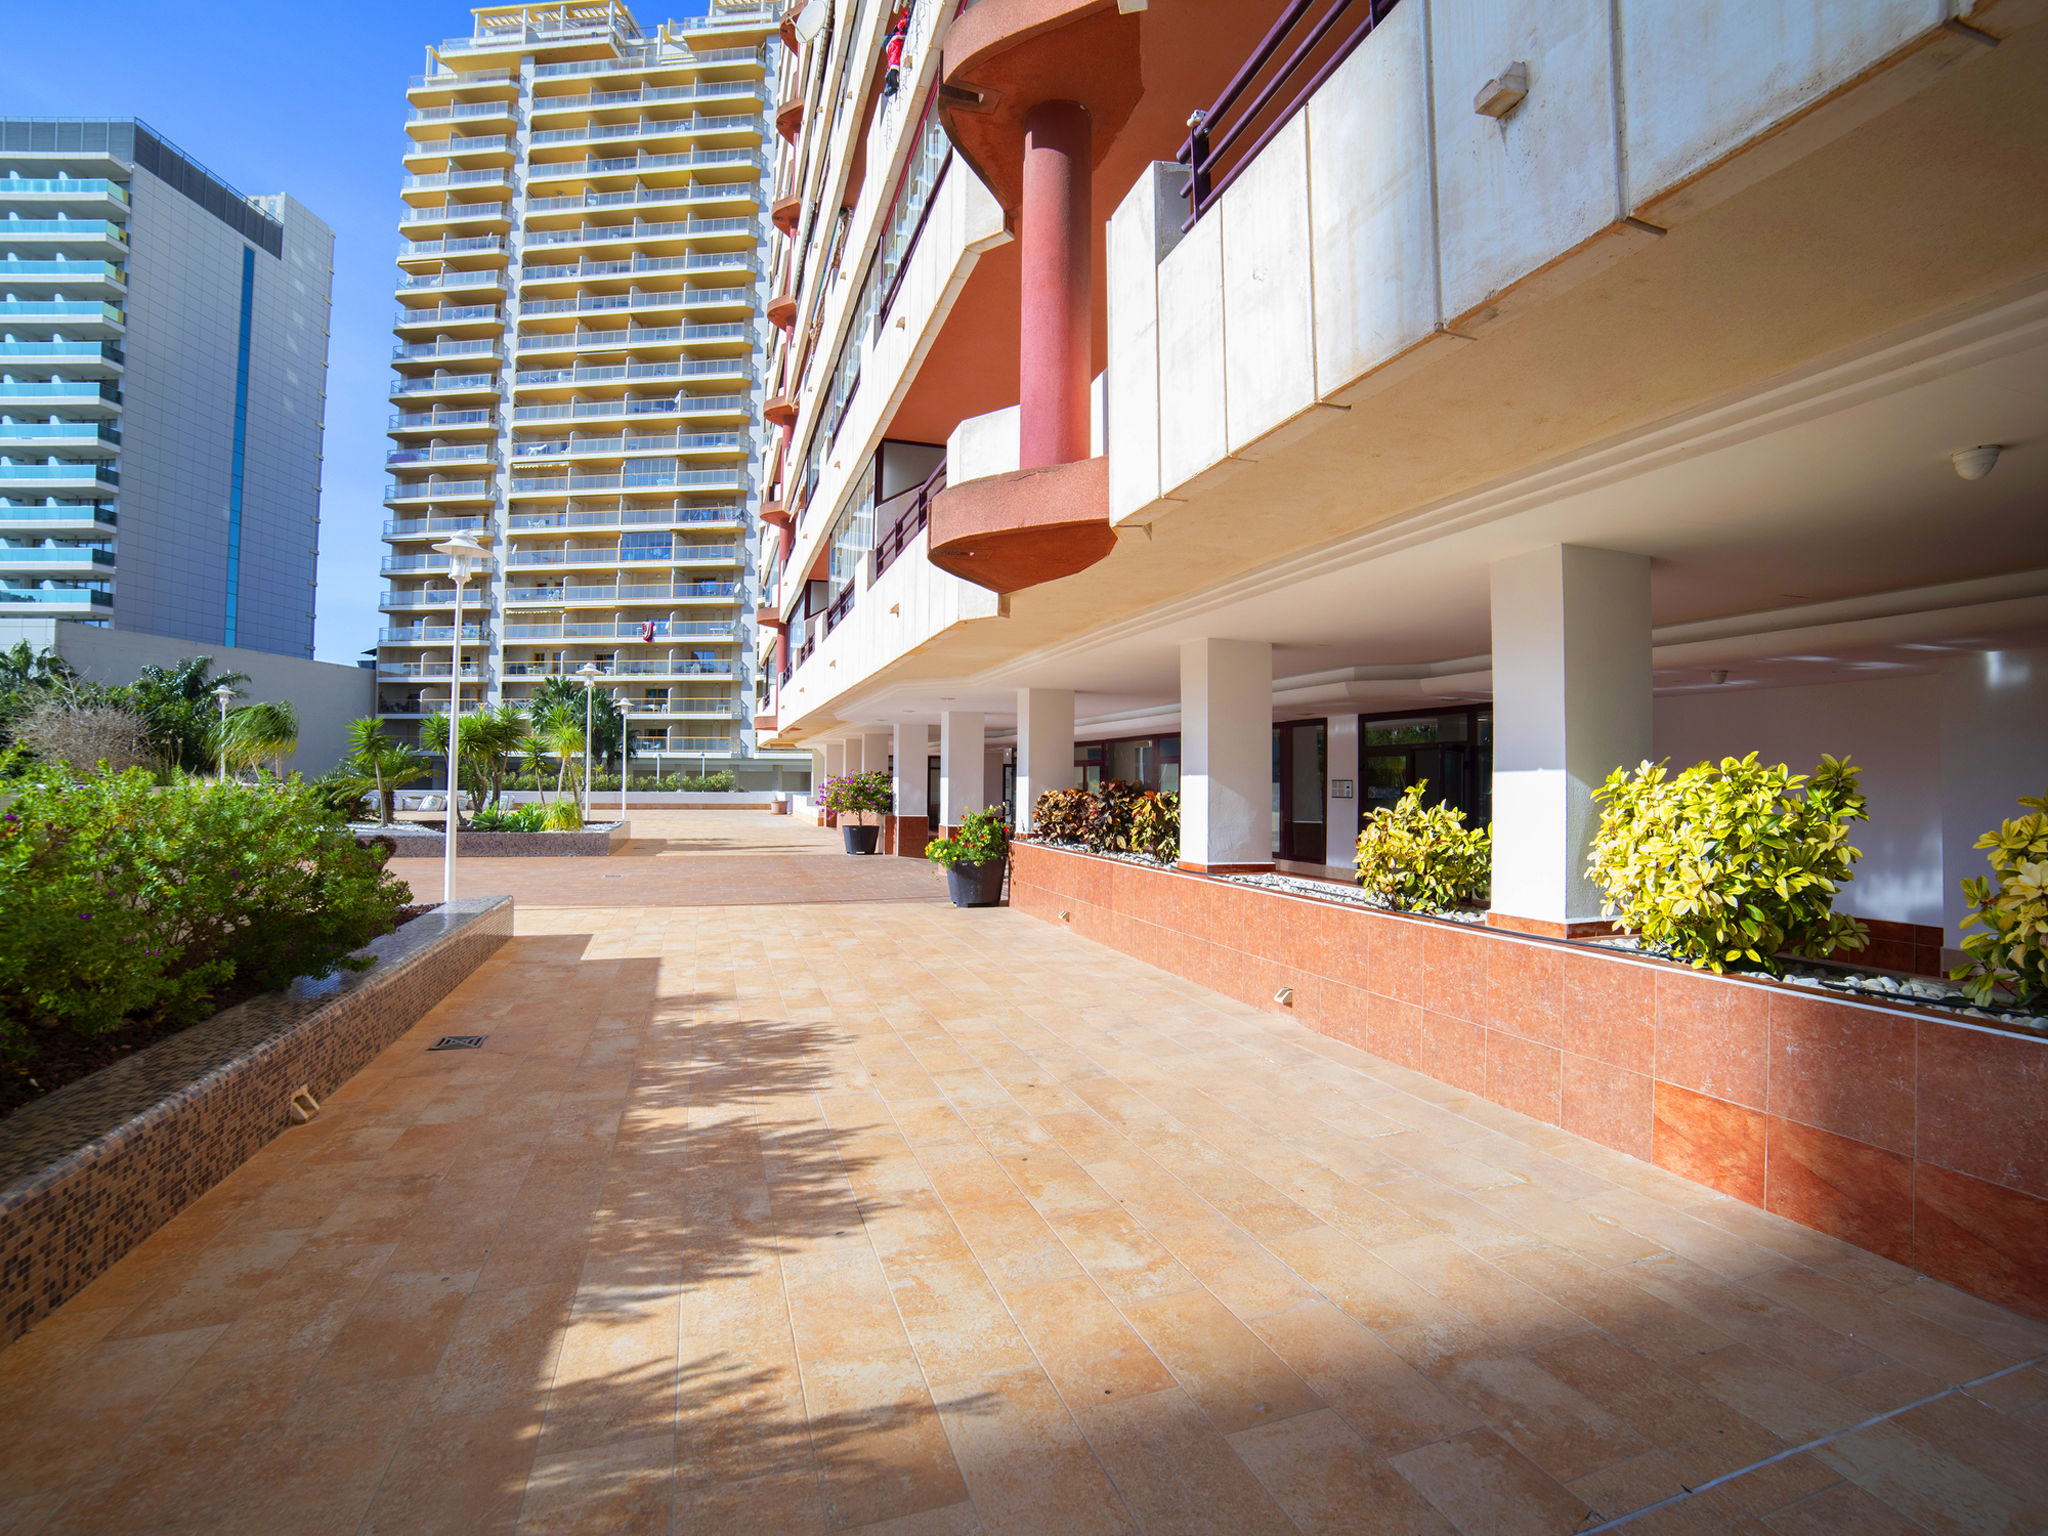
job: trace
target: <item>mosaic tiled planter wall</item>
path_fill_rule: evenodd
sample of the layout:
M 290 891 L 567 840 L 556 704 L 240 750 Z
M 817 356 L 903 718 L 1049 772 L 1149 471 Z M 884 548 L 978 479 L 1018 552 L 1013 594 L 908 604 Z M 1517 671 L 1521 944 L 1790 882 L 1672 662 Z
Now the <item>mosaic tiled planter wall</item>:
M 510 896 L 464 899 L 424 914 L 367 947 L 379 960 L 373 967 L 250 1000 L 24 1108 L 0 1124 L 0 1347 L 11 1342 L 289 1126 L 288 1096 L 303 1084 L 324 1099 L 421 1018 L 511 936 L 513 909 Z
M 1011 904 L 1118 950 L 1260 1007 L 1291 986 L 1291 1013 L 1317 1031 L 1937 1276 L 1979 1295 L 2048 1319 L 2048 1042 L 1915 1010 L 1882 1008 L 1595 949 L 1295 897 L 1179 872 L 1018 843 Z
M 593 825 L 590 829 L 576 832 L 494 832 L 462 831 L 458 837 L 458 858 L 502 858 L 607 856 L 623 848 L 630 839 L 630 821 Z M 436 828 L 422 829 L 411 823 L 359 832 L 362 837 L 390 836 L 397 845 L 396 858 L 440 858 L 444 855 L 444 835 Z

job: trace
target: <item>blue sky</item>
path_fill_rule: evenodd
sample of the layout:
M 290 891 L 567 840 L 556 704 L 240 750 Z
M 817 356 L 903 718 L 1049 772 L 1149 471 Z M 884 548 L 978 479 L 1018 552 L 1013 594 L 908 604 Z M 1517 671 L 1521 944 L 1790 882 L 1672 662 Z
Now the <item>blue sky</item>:
M 375 638 L 387 400 L 406 80 L 423 68 L 426 44 L 470 32 L 469 7 L 432 0 L 350 0 L 345 4 L 222 0 L 201 8 L 151 0 L 0 0 L 0 114 L 137 117 L 245 194 L 290 193 L 330 225 L 336 234 L 326 425 L 316 646 L 319 659 L 352 663 Z M 704 11 L 703 0 L 635 7 L 643 24 Z

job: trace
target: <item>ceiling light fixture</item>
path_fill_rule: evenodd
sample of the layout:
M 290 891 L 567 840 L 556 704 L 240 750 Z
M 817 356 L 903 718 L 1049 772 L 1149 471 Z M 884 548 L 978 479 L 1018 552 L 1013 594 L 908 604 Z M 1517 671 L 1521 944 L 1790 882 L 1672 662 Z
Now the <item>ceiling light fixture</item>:
M 1985 478 L 1991 471 L 2001 455 L 2003 445 L 1992 444 L 1977 446 L 1956 451 L 1949 456 L 1957 476 L 1966 481 L 1976 481 Z

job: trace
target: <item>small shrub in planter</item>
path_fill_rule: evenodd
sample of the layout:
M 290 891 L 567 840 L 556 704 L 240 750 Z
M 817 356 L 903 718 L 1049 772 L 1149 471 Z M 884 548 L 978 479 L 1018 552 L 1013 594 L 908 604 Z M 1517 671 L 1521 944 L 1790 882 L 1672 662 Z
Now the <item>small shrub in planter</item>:
M 2033 814 L 2003 822 L 1998 830 L 1985 833 L 1974 846 L 1987 851 L 1994 878 L 1968 878 L 1961 883 L 1964 895 L 1977 909 L 1960 924 L 1965 931 L 1961 946 L 1973 959 L 1950 974 L 1979 1006 L 1991 1002 L 2001 986 L 2024 1008 L 2048 1004 L 2048 797 L 2019 799 Z
M 581 805 L 577 799 L 563 795 L 548 805 L 542 815 L 541 830 L 550 831 L 581 831 L 584 825 Z
M 362 846 L 316 791 L 296 780 L 256 788 L 183 779 L 159 790 L 141 769 L 78 780 L 63 769 L 36 769 L 12 782 L 13 800 L 0 819 L 0 1054 L 31 1055 L 37 1031 L 59 1027 L 88 1037 L 132 1026 L 194 1023 L 218 1010 L 223 993 L 244 996 L 367 964 L 350 953 L 393 927 L 410 891 L 384 870 L 386 850 Z
M 476 813 L 469 823 L 469 830 L 481 832 L 512 832 L 517 833 L 538 832 L 544 829 L 546 812 L 537 803 L 511 807 L 488 807 Z
M 893 808 L 893 789 L 889 775 L 881 769 L 829 779 L 824 784 L 819 802 L 826 811 L 838 816 L 846 850 L 850 853 L 874 853 L 879 835 L 879 823 L 869 824 L 864 818 L 885 816 Z
M 1000 806 L 982 810 L 965 810 L 958 831 L 952 837 L 936 839 L 926 845 L 926 858 L 947 868 L 953 905 L 965 907 L 994 905 L 999 900 L 1008 847 L 1008 829 Z
M 1130 851 L 1146 854 L 1158 862 L 1168 864 L 1176 862 L 1179 856 L 1180 810 L 1178 794 L 1170 791 L 1146 792 L 1133 807 L 1130 840 Z
M 1445 802 L 1425 807 L 1421 800 L 1427 786 L 1426 779 L 1410 786 L 1393 806 L 1381 806 L 1365 818 L 1357 844 L 1356 869 L 1360 886 L 1397 910 L 1434 913 L 1485 900 L 1490 890 L 1491 828 L 1466 828 L 1462 811 Z
M 1668 779 L 1663 763 L 1616 770 L 1594 797 L 1604 807 L 1586 873 L 1607 893 L 1602 909 L 1652 948 L 1719 974 L 1735 968 L 1779 973 L 1778 954 L 1818 957 L 1867 946 L 1867 930 L 1853 918 L 1832 912 L 1832 902 L 1862 853 L 1847 843 L 1849 824 L 1868 818 L 1855 767 L 1826 755 L 1811 775 L 1793 775 L 1785 765 L 1762 766 L 1753 752 L 1744 758 L 1697 764 Z
M 1032 831 L 1045 842 L 1084 845 L 1085 830 L 1089 817 L 1089 793 L 1083 789 L 1047 790 L 1039 795 L 1033 806 Z
M 1179 858 L 1179 803 L 1177 793 L 1150 791 L 1130 782 L 1109 780 L 1094 789 L 1053 790 L 1042 793 L 1034 804 L 1033 833 L 1042 841 L 1057 845 L 1076 846 L 1098 854 L 1143 854 L 1166 864 Z

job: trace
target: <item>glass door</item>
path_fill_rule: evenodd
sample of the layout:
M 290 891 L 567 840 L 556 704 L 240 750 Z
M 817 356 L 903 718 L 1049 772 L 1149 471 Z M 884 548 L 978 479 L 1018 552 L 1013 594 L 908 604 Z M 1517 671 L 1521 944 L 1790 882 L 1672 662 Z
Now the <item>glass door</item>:
M 1273 847 L 1276 858 L 1319 864 L 1326 863 L 1327 730 L 1321 720 L 1284 724 L 1274 729 Z

